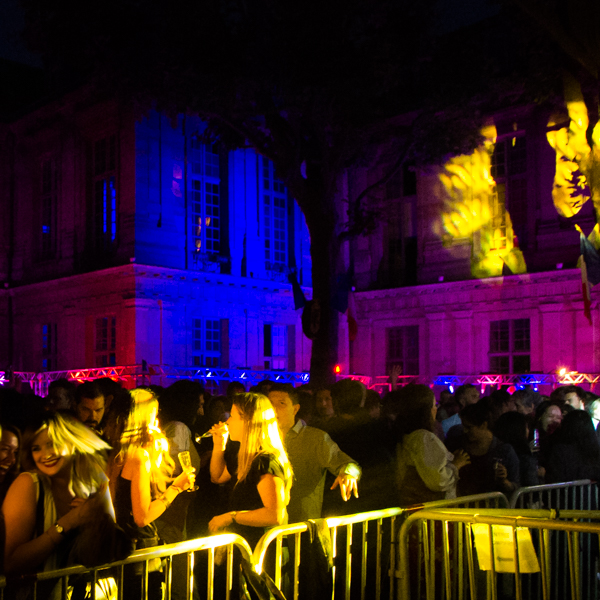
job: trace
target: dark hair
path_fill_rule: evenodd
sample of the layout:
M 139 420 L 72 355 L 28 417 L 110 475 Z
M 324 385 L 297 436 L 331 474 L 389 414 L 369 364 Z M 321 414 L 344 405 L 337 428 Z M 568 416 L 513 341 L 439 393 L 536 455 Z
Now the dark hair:
M 511 395 L 505 390 L 494 390 L 490 395 L 491 405 L 494 407 L 502 407 L 510 403 L 511 399 Z
M 331 395 L 336 407 L 341 414 L 353 414 L 359 411 L 364 398 L 366 394 L 366 387 L 358 381 L 350 379 L 342 379 L 331 386 Z
M 566 387 L 565 385 L 563 398 L 570 393 L 576 393 L 579 399 L 584 403 L 586 402 L 587 396 L 586 392 L 581 387 L 574 385 L 570 385 Z
M 297 414 L 297 418 L 309 423 L 313 416 L 315 409 L 315 399 L 311 392 L 306 390 L 294 389 L 293 395 L 297 397 L 297 402 L 294 402 L 293 397 L 290 396 L 293 404 L 300 404 L 300 409 Z
M 2 420 L 0 423 L 1 432 L 7 431 L 12 433 L 16 436 L 18 443 L 18 447 L 15 458 L 15 462 L 9 469 L 5 476 L 3 483 L 3 487 L 7 488 L 21 470 L 21 460 L 22 438 L 21 432 L 19 428 L 12 424 Z
M 478 389 L 472 384 L 467 384 L 462 385 L 457 388 L 455 392 L 454 397 L 457 402 L 462 405 L 465 397 L 468 391 L 472 389 Z
M 76 385 L 71 381 L 65 378 L 59 378 L 49 383 L 48 389 L 48 394 L 58 388 L 66 389 L 67 393 L 72 395 L 75 389 L 76 389 Z
M 273 381 L 267 378 L 265 378 L 259 382 L 254 386 L 260 394 L 267 395 L 270 390 L 271 390 L 274 383 Z
M 402 441 L 403 437 L 417 430 L 422 429 L 432 432 L 434 431 L 434 422 L 432 409 L 435 398 L 433 391 L 427 386 L 422 384 L 409 384 L 397 391 L 397 400 L 400 408 L 399 417 L 396 421 L 397 427 L 398 441 Z
M 588 463 L 597 464 L 600 460 L 600 448 L 592 420 L 589 414 L 583 410 L 573 410 L 564 416 L 558 435 L 558 441 L 567 444 L 575 445 Z
M 231 400 L 235 394 L 246 393 L 245 385 L 239 381 L 231 381 L 228 385 L 226 389 L 226 396 Z
M 384 418 L 393 422 L 402 409 L 401 404 L 402 400 L 402 396 L 400 392 L 402 388 L 388 392 L 382 399 L 382 414 Z
M 531 454 L 527 438 L 527 420 L 524 415 L 515 411 L 510 411 L 499 416 L 495 423 L 494 430 L 494 435 L 504 442 L 510 444 L 518 455 Z
M 473 425 L 480 426 L 484 423 L 489 423 L 491 416 L 489 408 L 489 402 L 484 398 L 477 403 L 468 405 L 460 411 L 460 417 L 463 422 L 467 421 Z
M 95 399 L 100 397 L 104 395 L 99 385 L 94 381 L 86 381 L 78 386 L 75 391 L 75 402 L 77 405 L 81 402 L 83 398 Z
M 108 377 L 105 377 L 94 380 L 94 382 L 98 387 L 103 395 L 104 395 L 105 399 L 109 396 L 115 397 L 123 388 L 121 384 L 115 381 Z
M 171 421 L 181 421 L 189 427 L 192 426 L 197 417 L 200 401 L 200 395 L 204 394 L 204 388 L 199 382 L 190 380 L 183 379 L 175 382 L 166 389 L 159 400 L 159 404 L 161 413 L 161 422 L 163 425 Z
M 274 383 L 270 388 L 269 392 L 279 392 L 288 394 L 289 397 L 293 405 L 300 404 L 300 398 L 298 393 L 292 384 L 288 383 Z
M 232 402 L 226 395 L 218 395 L 210 398 L 210 400 L 205 403 L 204 410 L 204 414 L 200 426 L 197 422 L 197 429 L 199 428 L 202 432 L 206 431 L 221 420 L 219 417 L 223 417 L 223 413 L 230 413 Z
M 133 399 L 129 390 L 122 388 L 114 397 L 104 416 L 104 435 L 107 440 L 115 450 L 115 455 L 120 447 L 120 441 L 133 404 Z
M 546 400 L 537 405 L 535 416 L 535 422 L 538 423 L 541 419 L 547 410 L 552 406 L 558 406 L 562 413 L 562 406 L 558 402 Z
M 558 405 L 561 409 L 565 402 L 565 396 L 567 387 L 571 386 L 560 386 L 551 391 L 550 395 L 549 400 L 551 404 Z
M 377 406 L 381 406 L 381 396 L 376 390 L 372 389 L 368 389 L 366 398 L 365 403 L 365 408 L 367 409 L 372 408 Z

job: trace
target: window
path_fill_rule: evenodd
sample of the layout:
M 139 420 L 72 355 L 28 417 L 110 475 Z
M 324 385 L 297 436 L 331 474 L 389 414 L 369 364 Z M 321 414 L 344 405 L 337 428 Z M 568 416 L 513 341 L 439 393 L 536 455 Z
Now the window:
M 514 320 L 502 320 L 490 322 L 490 372 L 498 374 L 521 374 L 530 372 L 530 319 L 516 319 Z
M 40 249 L 41 259 L 50 258 L 55 255 L 57 234 L 56 230 L 57 222 L 59 175 L 57 162 L 54 158 L 42 161 L 41 166 L 40 207 L 39 216 L 40 214 Z
M 47 323 L 42 325 L 42 371 L 52 371 L 57 370 L 57 323 Z
M 286 370 L 287 366 L 287 326 L 283 325 L 264 324 L 264 366 L 265 370 Z
M 210 264 L 214 264 L 214 270 L 218 271 L 218 262 L 216 258 L 221 249 L 221 220 L 220 197 L 220 159 L 217 147 L 203 144 L 196 138 L 192 138 L 190 146 L 189 156 L 190 174 L 189 180 L 191 203 L 191 234 L 192 252 L 195 266 L 204 270 L 210 270 Z
M 262 172 L 263 216 L 263 226 L 265 261 L 265 270 L 285 274 L 288 263 L 287 253 L 288 239 L 287 191 L 285 185 L 276 177 L 273 162 L 261 156 Z
M 101 367 L 116 366 L 116 318 L 115 316 L 97 318 L 95 324 L 95 367 Z
M 192 365 L 198 367 L 211 367 L 216 368 L 220 366 L 221 362 L 221 322 L 217 319 L 210 319 L 194 318 L 192 325 Z
M 112 135 L 95 142 L 93 158 L 93 212 L 94 240 L 96 249 L 107 251 L 113 248 L 116 242 L 117 232 L 117 218 L 116 173 L 117 159 L 116 155 L 117 149 L 116 136 Z
M 496 183 L 491 202 L 491 209 L 492 225 L 494 229 L 494 242 L 492 247 L 499 250 L 507 248 L 507 210 L 509 211 L 513 229 L 519 239 L 521 245 L 523 245 L 527 218 L 527 158 L 526 137 L 522 136 L 511 136 L 497 141 L 492 158 L 492 175 Z
M 387 328 L 387 344 L 386 367 L 387 372 L 394 365 L 401 365 L 403 375 L 419 375 L 419 330 L 418 326 L 402 326 L 402 327 Z

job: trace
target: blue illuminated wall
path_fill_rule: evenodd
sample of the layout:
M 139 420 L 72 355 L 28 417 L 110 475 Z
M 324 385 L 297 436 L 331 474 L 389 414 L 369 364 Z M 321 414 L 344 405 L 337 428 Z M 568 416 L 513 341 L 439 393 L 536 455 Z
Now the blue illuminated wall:
M 145 264 L 287 282 L 288 269 L 296 270 L 301 285 L 311 286 L 310 252 L 308 234 L 301 211 L 285 190 L 279 194 L 285 205 L 285 235 L 286 257 L 278 269 L 265 256 L 266 225 L 270 215 L 265 214 L 265 194 L 273 193 L 273 189 L 265 188 L 265 163 L 252 149 L 227 152 L 203 144 L 198 138 L 206 127 L 198 118 L 180 116 L 175 126 L 171 119 L 154 112 L 136 124 L 136 176 L 135 253 L 136 261 Z

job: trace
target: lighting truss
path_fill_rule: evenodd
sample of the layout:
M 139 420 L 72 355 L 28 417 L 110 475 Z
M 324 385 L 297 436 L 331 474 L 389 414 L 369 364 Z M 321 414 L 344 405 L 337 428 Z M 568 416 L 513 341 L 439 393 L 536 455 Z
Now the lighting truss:
M 443 386 L 452 386 L 455 388 L 461 385 L 468 383 L 475 385 L 500 387 L 501 386 L 510 386 L 521 387 L 529 385 L 534 387 L 542 385 L 555 387 L 561 385 L 577 385 L 588 384 L 591 390 L 600 380 L 600 374 L 591 374 L 574 372 L 542 374 L 490 374 L 468 375 L 441 375 L 433 379 L 433 384 Z
M 265 371 L 246 369 L 199 368 L 179 367 L 163 365 L 150 365 L 145 363 L 141 365 L 118 366 L 36 373 L 37 372 L 13 372 L 13 378 L 18 381 L 28 383 L 36 394 L 43 396 L 47 395 L 48 387 L 51 382 L 64 378 L 75 383 L 80 383 L 106 377 L 122 383 L 127 387 L 141 386 L 170 380 L 185 379 L 200 380 L 206 383 L 212 381 L 218 383 L 236 381 L 252 386 L 266 378 L 280 383 L 303 384 L 309 382 L 309 373 L 302 372 Z M 6 385 L 8 381 L 6 372 L 0 371 L 0 385 Z
M 308 383 L 310 377 L 308 372 L 265 371 L 249 369 L 179 367 L 164 365 L 143 365 L 118 366 L 48 372 L 12 372 L 14 380 L 28 383 L 36 394 L 45 396 L 52 381 L 62 378 L 78 383 L 105 377 L 123 383 L 125 387 L 131 387 L 149 385 L 153 383 L 168 384 L 170 380 L 185 379 L 200 380 L 205 384 L 213 380 L 217 384 L 233 381 L 240 381 L 247 386 L 255 385 L 264 379 L 297 385 Z M 514 386 L 518 387 L 531 386 L 535 388 L 539 386 L 577 385 L 588 384 L 591 391 L 600 381 L 600 374 L 570 372 L 566 373 L 530 374 L 439 375 L 429 382 L 416 375 L 403 375 L 398 377 L 398 384 L 402 386 L 408 383 L 421 383 L 454 388 L 467 383 L 488 387 Z M 388 375 L 372 377 L 356 374 L 340 374 L 339 378 L 351 378 L 359 381 L 383 394 L 391 389 Z M 0 370 L 0 386 L 9 384 L 8 374 Z

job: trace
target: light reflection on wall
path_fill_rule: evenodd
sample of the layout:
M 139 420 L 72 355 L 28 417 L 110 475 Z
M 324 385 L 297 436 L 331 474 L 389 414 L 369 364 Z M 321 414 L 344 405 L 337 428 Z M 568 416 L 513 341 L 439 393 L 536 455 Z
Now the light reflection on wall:
M 483 128 L 484 143 L 471 154 L 454 157 L 445 164 L 439 176 L 443 203 L 442 216 L 442 231 L 438 232 L 446 247 L 451 247 L 457 240 L 471 240 L 471 271 L 473 276 L 478 278 L 502 275 L 505 265 L 515 274 L 526 272 L 526 266 L 522 253 L 515 242 L 510 216 L 504 204 L 504 197 L 498 194 L 496 183 L 492 175 L 492 158 L 497 133 L 494 125 Z
M 559 119 L 553 117 L 548 124 L 547 140 L 556 153 L 556 169 L 552 195 L 555 207 L 561 216 L 570 217 L 576 215 L 590 198 L 590 191 L 597 213 L 600 208 L 600 122 L 595 125 L 591 136 L 592 148 L 586 135 L 589 124 L 588 112 L 578 82 L 567 78 L 565 85 L 565 99 L 569 120 L 569 126 L 560 127 Z

